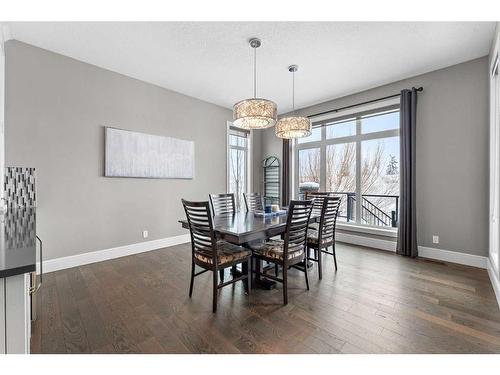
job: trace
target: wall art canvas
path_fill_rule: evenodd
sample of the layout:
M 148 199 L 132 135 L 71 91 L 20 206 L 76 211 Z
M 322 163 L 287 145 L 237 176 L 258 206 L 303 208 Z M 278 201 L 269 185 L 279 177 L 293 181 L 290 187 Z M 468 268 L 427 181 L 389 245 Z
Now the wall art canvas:
M 192 179 L 194 175 L 194 142 L 185 140 L 136 132 L 113 128 L 105 127 L 105 176 L 110 177 L 164 178 L 183 179 Z

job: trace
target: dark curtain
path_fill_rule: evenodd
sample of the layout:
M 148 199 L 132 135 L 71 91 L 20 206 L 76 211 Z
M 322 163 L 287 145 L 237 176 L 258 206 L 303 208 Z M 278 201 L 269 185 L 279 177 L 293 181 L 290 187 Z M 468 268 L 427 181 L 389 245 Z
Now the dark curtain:
M 415 157 L 416 125 L 417 93 L 416 87 L 409 90 L 401 90 L 400 115 L 400 199 L 398 239 L 397 248 L 397 253 L 405 256 L 414 257 L 418 256 L 417 239 L 416 208 L 416 195 L 415 172 L 416 161 Z
M 290 141 L 287 139 L 283 139 L 282 162 L 282 192 L 281 196 L 282 200 L 282 206 L 288 206 L 290 198 Z

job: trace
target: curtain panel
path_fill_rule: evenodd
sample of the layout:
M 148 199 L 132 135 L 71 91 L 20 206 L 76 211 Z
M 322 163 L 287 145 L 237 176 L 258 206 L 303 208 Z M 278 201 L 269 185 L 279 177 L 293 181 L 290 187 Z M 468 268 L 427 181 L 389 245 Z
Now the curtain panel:
M 414 257 L 418 257 L 417 236 L 416 209 L 416 151 L 415 147 L 416 139 L 416 121 L 417 99 L 417 88 L 401 90 L 400 118 L 400 199 L 398 236 L 397 247 L 397 253 L 404 256 Z

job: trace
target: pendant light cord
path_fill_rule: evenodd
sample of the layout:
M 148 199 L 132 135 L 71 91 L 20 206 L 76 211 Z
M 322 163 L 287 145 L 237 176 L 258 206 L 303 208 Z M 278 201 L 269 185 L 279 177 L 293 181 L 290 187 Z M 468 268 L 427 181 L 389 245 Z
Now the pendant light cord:
M 293 71 L 292 74 L 292 111 L 295 112 L 295 71 Z
M 256 98 L 256 70 L 257 72 L 256 63 L 256 56 L 257 48 L 253 48 L 254 50 L 254 98 Z

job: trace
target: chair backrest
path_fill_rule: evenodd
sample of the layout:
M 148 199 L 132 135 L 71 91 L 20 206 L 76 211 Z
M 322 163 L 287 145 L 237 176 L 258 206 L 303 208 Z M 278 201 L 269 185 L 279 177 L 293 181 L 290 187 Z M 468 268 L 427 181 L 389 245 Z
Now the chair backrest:
M 332 238 L 332 242 L 334 240 L 335 234 L 336 218 L 337 220 L 338 212 L 340 207 L 341 199 L 340 197 L 325 197 L 321 198 L 317 198 L 316 200 L 322 200 L 321 206 L 322 205 L 319 227 L 318 239 L 320 244 L 323 238 Z
M 228 193 L 224 194 L 209 194 L 211 209 L 212 207 L 212 215 L 228 214 L 232 214 L 236 212 L 234 193 Z
M 284 251 L 284 259 L 288 260 L 288 250 L 290 246 L 295 245 L 305 246 L 307 238 L 307 231 L 314 200 L 291 200 L 290 202 L 285 234 L 284 238 L 285 242 Z
M 264 209 L 263 204 L 262 196 L 258 193 L 251 193 L 247 194 L 245 193 L 243 194 L 247 212 L 251 212 Z
M 310 199 L 314 199 L 313 209 L 312 211 L 315 216 L 317 216 L 321 215 L 321 213 L 323 205 L 323 200 L 322 198 L 329 196 L 333 196 L 333 192 L 306 192 L 305 197 L 306 200 Z
M 306 200 L 315 198 L 316 197 L 333 196 L 334 196 L 334 193 L 332 192 L 318 192 L 320 191 L 314 192 L 306 192 L 305 194 L 305 198 Z
M 217 264 L 217 251 L 213 251 L 216 249 L 216 237 L 213 228 L 213 223 L 209 203 L 208 201 L 200 202 L 193 202 L 182 199 L 182 203 L 185 211 L 190 230 L 193 258 L 196 253 L 202 253 L 206 257 L 212 255 L 213 260 L 213 264 Z

